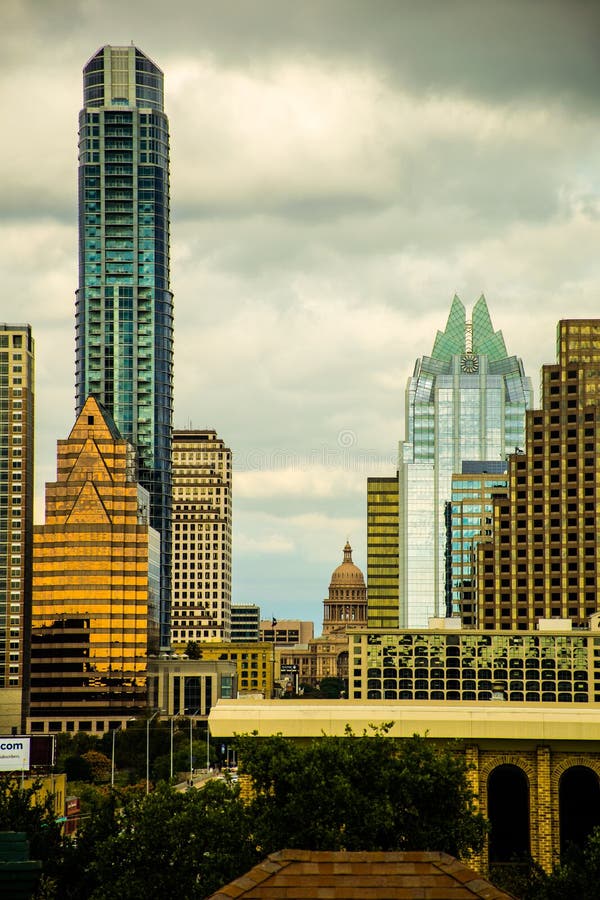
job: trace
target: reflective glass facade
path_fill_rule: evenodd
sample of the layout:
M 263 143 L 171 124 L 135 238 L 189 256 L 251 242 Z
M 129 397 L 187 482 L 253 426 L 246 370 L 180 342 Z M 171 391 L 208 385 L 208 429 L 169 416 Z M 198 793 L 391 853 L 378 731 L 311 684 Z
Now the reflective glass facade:
M 105 731 L 109 720 L 121 721 L 144 712 L 148 701 L 147 674 L 148 656 L 159 651 L 159 536 L 148 524 L 149 495 L 135 480 L 135 455 L 132 446 L 122 439 L 110 417 L 93 398 L 89 397 L 68 438 L 58 442 L 57 481 L 46 485 L 46 523 L 33 528 L 32 649 L 29 722 L 33 731 Z
M 427 627 L 429 618 L 450 615 L 452 610 L 447 608 L 446 579 L 446 534 L 445 505 L 450 500 L 452 475 L 461 470 L 463 460 L 503 460 L 508 452 L 523 447 L 525 411 L 531 404 L 531 385 L 518 358 L 508 356 L 501 332 L 494 332 L 485 300 L 482 296 L 473 309 L 472 322 L 467 322 L 464 304 L 455 296 L 445 332 L 438 332 L 431 356 L 418 359 L 406 390 L 406 439 L 401 443 L 399 466 L 399 623 L 401 627 Z
M 163 75 L 159 68 L 136 47 L 105 47 L 99 50 L 84 67 L 84 105 L 79 118 L 79 285 L 76 304 L 76 409 L 80 412 L 89 394 L 99 399 L 112 415 L 122 435 L 137 448 L 139 479 L 151 496 L 151 523 L 161 534 L 161 642 L 168 644 L 170 607 L 171 514 L 171 484 L 170 451 L 172 420 L 173 306 L 169 283 L 169 123 L 163 109 Z
M 483 461 L 479 463 L 463 464 L 463 473 L 452 475 L 452 496 L 447 508 L 447 543 L 446 560 L 447 578 L 446 582 L 447 606 L 455 616 L 460 616 L 463 626 L 472 627 L 477 626 L 476 587 L 476 556 L 478 542 L 491 538 L 493 515 L 493 496 L 506 494 L 508 484 L 507 463 L 499 461 Z

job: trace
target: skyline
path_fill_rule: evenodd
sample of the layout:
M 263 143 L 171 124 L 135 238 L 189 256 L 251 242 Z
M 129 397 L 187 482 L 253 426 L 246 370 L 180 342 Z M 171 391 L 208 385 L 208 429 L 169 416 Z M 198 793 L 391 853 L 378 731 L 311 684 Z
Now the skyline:
M 179 16 L 163 21 L 160 3 L 82 4 L 57 0 L 43 5 L 12 0 L 0 12 L 3 64 L 0 85 L 8 141 L 1 148 L 4 320 L 30 322 L 36 344 L 36 522 L 43 522 L 44 483 L 55 479 L 56 442 L 74 425 L 74 297 L 77 284 L 77 125 L 83 64 L 104 44 L 136 43 L 165 73 L 165 110 L 171 122 L 171 284 L 175 297 L 175 428 L 214 428 L 233 452 L 233 602 L 260 604 L 262 618 L 308 618 L 319 628 L 329 580 L 349 537 L 355 560 L 366 575 L 366 476 L 395 474 L 397 445 L 404 435 L 403 394 L 417 357 L 429 354 L 455 292 L 469 308 L 485 293 L 493 321 L 537 387 L 541 365 L 554 362 L 556 324 L 560 318 L 592 317 L 598 313 L 600 205 L 596 162 L 600 145 L 596 96 L 600 64 L 595 51 L 600 13 L 591 3 L 507 3 L 485 16 L 479 3 L 457 2 L 451 12 L 434 4 L 379 3 L 377 20 L 365 2 L 304 3 L 301 8 L 269 2 L 178 3 Z

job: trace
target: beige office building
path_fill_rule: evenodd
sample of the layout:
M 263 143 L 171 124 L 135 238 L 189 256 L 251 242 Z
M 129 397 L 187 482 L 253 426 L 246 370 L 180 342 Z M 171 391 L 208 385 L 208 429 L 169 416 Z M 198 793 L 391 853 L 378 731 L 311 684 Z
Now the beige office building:
M 33 524 L 34 376 L 34 344 L 29 325 L 0 324 L 0 626 L 0 732 L 9 733 L 14 728 L 20 731 L 27 712 L 28 688 L 28 654 L 31 608 L 31 537 Z
M 228 642 L 231 637 L 232 512 L 232 453 L 213 430 L 174 430 L 173 435 L 172 466 L 173 482 L 173 542 L 171 640 L 173 646 L 182 649 L 190 642 Z

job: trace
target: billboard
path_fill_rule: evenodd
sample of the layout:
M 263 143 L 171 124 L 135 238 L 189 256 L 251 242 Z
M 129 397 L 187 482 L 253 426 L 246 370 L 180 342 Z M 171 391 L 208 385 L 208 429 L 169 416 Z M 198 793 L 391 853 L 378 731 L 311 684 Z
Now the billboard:
M 5 772 L 23 770 L 28 771 L 30 766 L 30 738 L 19 736 L 0 736 L 0 771 Z

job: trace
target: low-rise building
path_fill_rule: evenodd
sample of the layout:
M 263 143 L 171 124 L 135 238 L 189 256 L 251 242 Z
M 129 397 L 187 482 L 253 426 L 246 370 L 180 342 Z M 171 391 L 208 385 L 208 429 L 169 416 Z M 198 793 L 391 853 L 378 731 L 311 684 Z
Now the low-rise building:
M 232 604 L 231 609 L 231 638 L 232 642 L 258 642 L 261 640 L 260 633 L 260 607 L 255 604 Z
M 442 701 L 503 701 L 550 704 L 593 704 L 600 701 L 600 630 L 570 629 L 571 622 L 555 623 L 555 630 L 547 630 L 545 622 L 537 631 L 517 632 L 493 632 L 482 630 L 435 629 L 427 630 L 387 630 L 360 629 L 351 634 L 349 697 L 357 700 Z
M 189 659 L 175 654 L 165 656 L 160 658 L 149 660 L 148 672 L 150 691 L 150 707 L 159 710 L 168 716 L 191 715 L 196 716 L 200 719 L 207 717 L 214 704 L 220 699 L 229 699 L 237 697 L 237 667 L 235 662 L 218 659 Z
M 198 649 L 200 660 L 209 661 L 229 661 L 235 663 L 237 674 L 237 694 L 260 694 L 269 699 L 273 696 L 274 680 L 274 649 L 272 645 L 264 643 L 248 642 L 240 642 L 236 643 L 228 642 L 210 642 L 198 644 Z
M 279 645 L 292 644 L 290 645 L 305 644 L 314 638 L 314 625 L 312 621 L 292 620 L 277 620 L 274 618 L 271 620 L 261 620 L 260 625 L 260 638 L 261 642 L 272 643 Z

